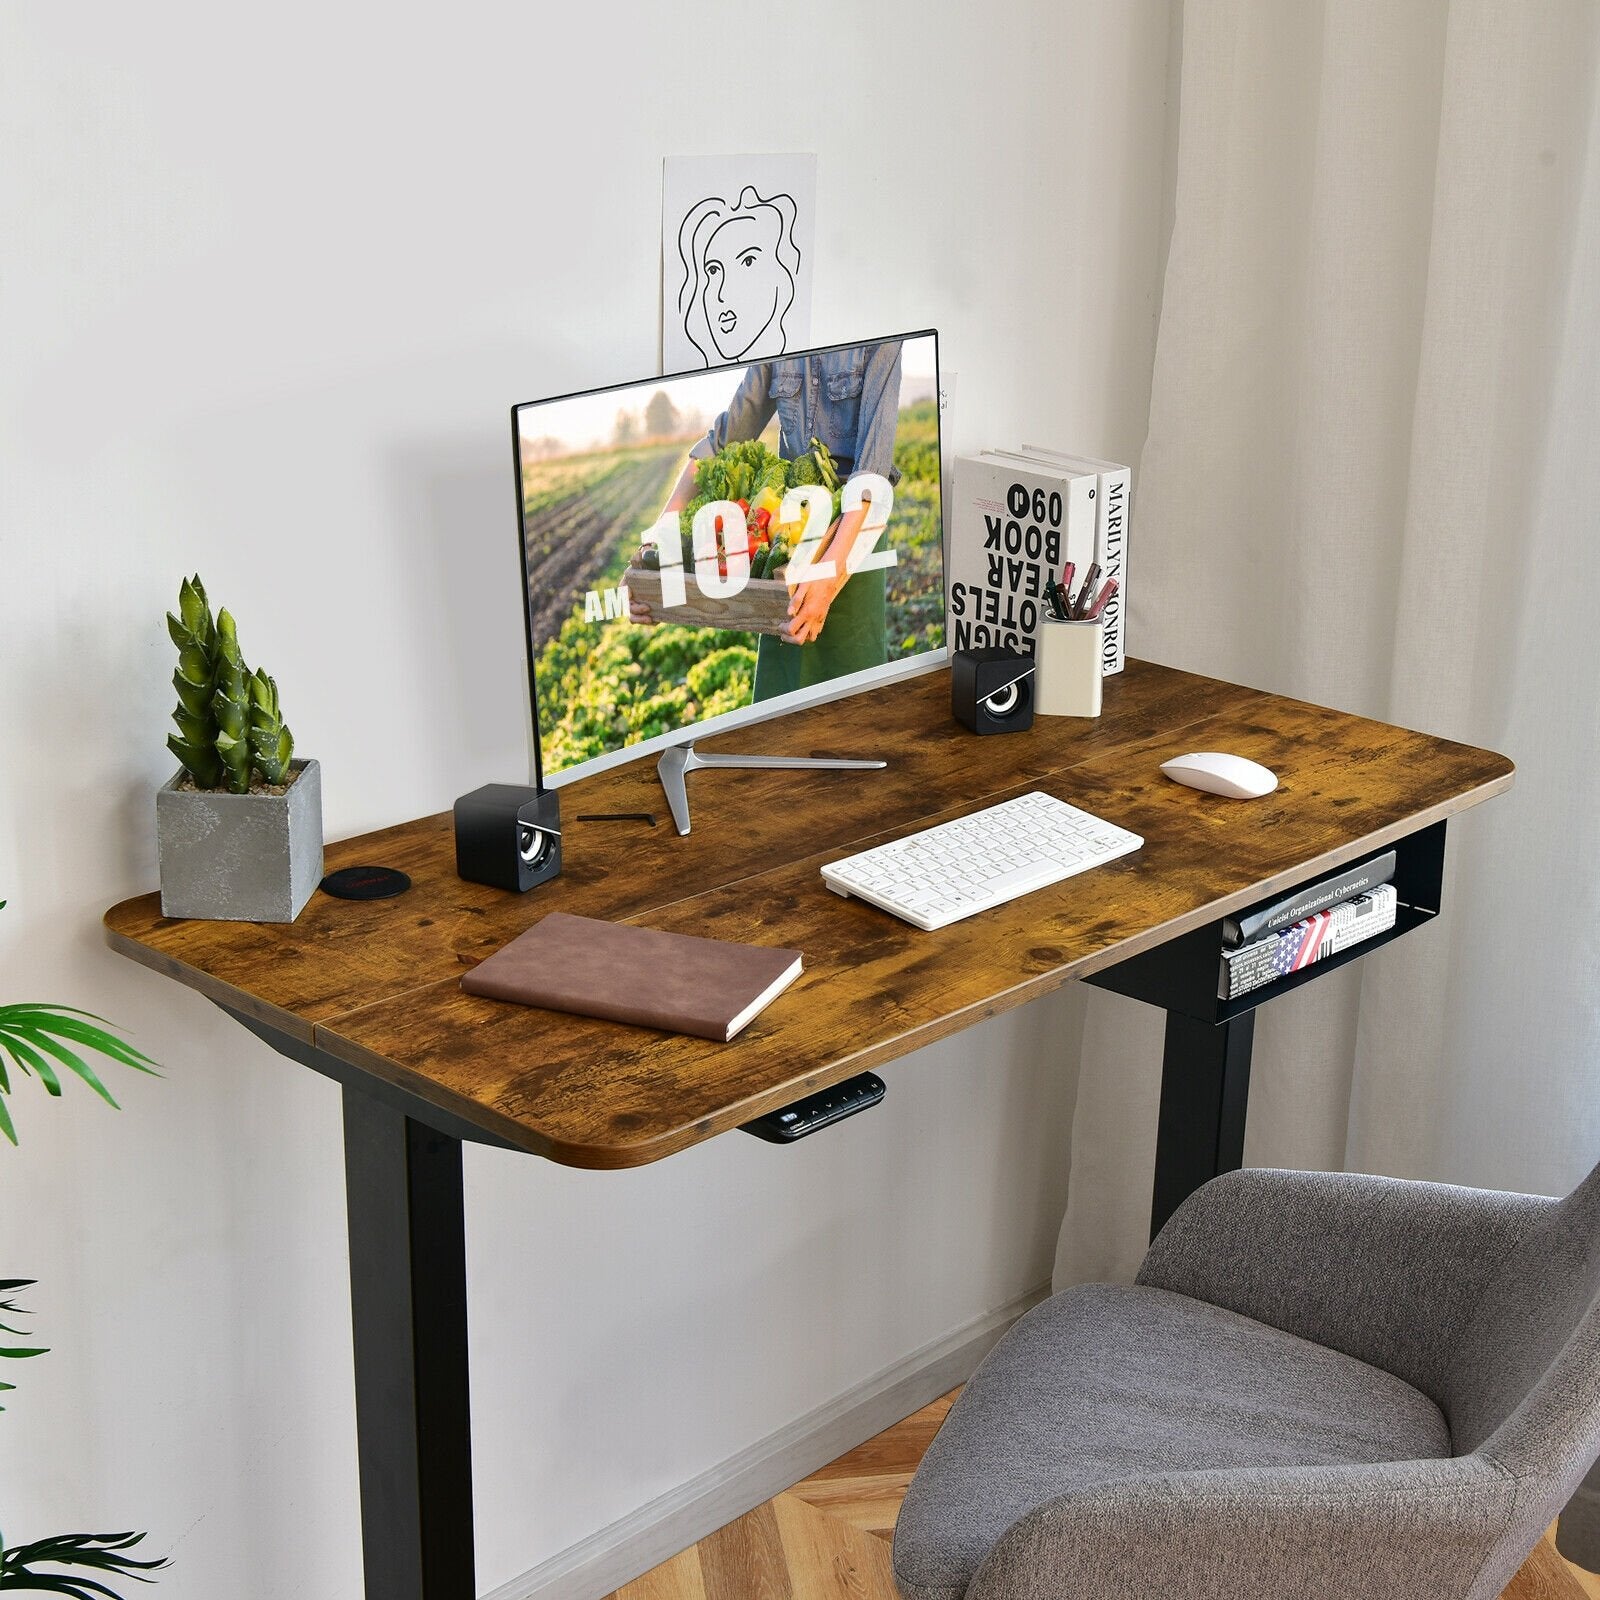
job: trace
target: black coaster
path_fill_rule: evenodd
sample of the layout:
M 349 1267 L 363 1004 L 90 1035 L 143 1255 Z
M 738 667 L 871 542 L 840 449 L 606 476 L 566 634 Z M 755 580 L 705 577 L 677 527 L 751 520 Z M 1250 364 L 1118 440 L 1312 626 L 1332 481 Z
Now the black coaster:
M 320 889 L 335 897 L 352 900 L 375 900 L 393 897 L 408 891 L 412 885 L 408 875 L 398 870 L 380 866 L 353 866 L 331 873 L 321 881 Z

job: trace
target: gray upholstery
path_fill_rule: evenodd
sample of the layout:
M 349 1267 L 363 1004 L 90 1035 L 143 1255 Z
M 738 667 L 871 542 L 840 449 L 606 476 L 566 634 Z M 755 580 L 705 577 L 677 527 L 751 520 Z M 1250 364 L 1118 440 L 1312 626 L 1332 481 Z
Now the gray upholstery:
M 1493 1276 L 1457 1346 L 1442 1397 L 1450 1417 L 1457 1451 L 1475 1450 L 1494 1437 L 1493 1453 L 1502 1461 L 1515 1452 L 1519 1466 L 1532 1443 L 1525 1423 L 1515 1426 L 1514 1412 L 1537 1393 L 1541 1381 L 1557 1361 L 1587 1363 L 1591 1379 L 1600 1380 L 1600 1370 L 1592 1360 L 1597 1330 L 1593 1316 L 1585 1335 L 1581 1328 L 1600 1289 L 1600 1172 L 1598 1168 L 1574 1194 L 1548 1210 L 1534 1233 L 1508 1253 Z M 1580 1330 L 1577 1349 L 1567 1351 L 1575 1330 Z
M 1449 1429 L 1437 1406 L 1408 1384 L 1367 1364 L 1204 1302 L 1152 1288 L 1088 1284 L 1055 1296 L 1023 1317 L 980 1370 L 923 1457 L 916 1492 L 901 1511 L 897 1573 L 902 1589 L 917 1600 L 961 1600 L 975 1571 L 1013 1521 L 1064 1494 L 1165 1471 L 1358 1463 L 1444 1455 L 1449 1449 Z
M 1555 1209 L 1555 1200 L 1346 1174 L 1244 1170 L 1217 1180 L 1181 1206 L 1151 1245 L 1136 1281 L 1206 1300 L 1314 1340 L 1390 1371 L 1442 1403 L 1454 1349 L 1498 1265 Z
M 1095 1600 L 1152 1592 L 1177 1600 L 1298 1600 L 1318 1596 L 1493 1600 L 1600 1451 L 1600 1170 L 1564 1202 L 1353 1175 L 1251 1171 L 1226 1175 L 1190 1198 L 1153 1243 L 1134 1287 L 1082 1286 L 1045 1302 L 1008 1333 L 976 1373 L 932 1444 L 908 1493 L 895 1534 L 895 1577 L 906 1600 Z

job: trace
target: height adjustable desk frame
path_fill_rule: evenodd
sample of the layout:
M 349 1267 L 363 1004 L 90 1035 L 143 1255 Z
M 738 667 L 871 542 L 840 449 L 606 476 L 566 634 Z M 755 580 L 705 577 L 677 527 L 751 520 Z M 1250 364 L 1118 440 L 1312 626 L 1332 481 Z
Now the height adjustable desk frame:
M 798 714 L 762 729 L 782 754 L 843 756 L 863 747 L 892 759 L 884 774 L 747 772 L 702 784 L 690 839 L 659 831 L 619 858 L 615 830 L 589 836 L 569 826 L 564 877 L 521 898 L 456 879 L 448 814 L 329 846 L 329 868 L 383 861 L 411 874 L 414 891 L 391 902 L 313 901 L 293 926 L 163 920 L 156 895 L 122 903 L 105 918 L 112 947 L 205 994 L 277 1052 L 342 1084 L 363 1540 L 367 1600 L 472 1600 L 475 1594 L 462 1163 L 463 1141 L 523 1150 L 574 1166 L 625 1167 L 658 1159 L 1079 978 L 1164 1008 L 1167 1018 L 1151 1229 L 1204 1180 L 1241 1164 L 1254 1008 L 1416 928 L 1439 911 L 1447 818 L 1508 787 L 1513 767 L 1499 755 L 1133 661 L 1107 688 L 1100 720 L 1042 719 L 1031 733 L 976 740 L 950 722 L 944 673 Z M 463 996 L 458 973 L 554 908 L 803 949 L 807 973 L 732 1045 L 719 1046 Z M 1142 852 L 929 935 L 824 888 L 821 863 L 1035 787 L 1141 832 Z M 1394 930 L 1234 1003 L 1215 999 L 1222 919 L 1389 846 L 1396 848 L 1401 911 Z M 1198 747 L 1239 751 L 1279 771 L 1278 793 L 1247 805 L 1180 789 L 1157 772 L 1162 759 Z M 576 787 L 573 811 L 648 810 L 654 771 L 637 763 Z

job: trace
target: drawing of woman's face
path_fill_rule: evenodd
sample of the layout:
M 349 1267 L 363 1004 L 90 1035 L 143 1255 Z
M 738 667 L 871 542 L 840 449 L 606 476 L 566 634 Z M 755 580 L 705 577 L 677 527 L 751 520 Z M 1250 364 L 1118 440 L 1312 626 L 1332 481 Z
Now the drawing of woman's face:
M 755 215 L 736 215 L 721 225 L 707 242 L 703 263 L 702 305 L 718 352 L 726 362 L 746 356 L 772 322 L 790 277 L 777 255 L 782 223 L 776 211 L 764 208 Z

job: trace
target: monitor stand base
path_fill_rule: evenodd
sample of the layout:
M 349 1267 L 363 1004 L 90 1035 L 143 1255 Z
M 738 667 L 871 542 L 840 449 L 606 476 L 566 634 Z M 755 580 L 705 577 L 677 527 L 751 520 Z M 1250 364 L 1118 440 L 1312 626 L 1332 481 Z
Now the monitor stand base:
M 658 773 L 679 835 L 687 835 L 691 832 L 686 781 L 687 773 L 704 768 L 769 769 L 881 769 L 887 766 L 887 761 L 874 760 L 719 754 L 698 754 L 691 742 L 666 749 L 658 761 Z

